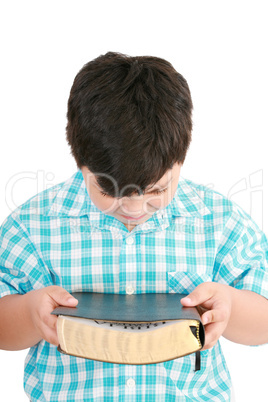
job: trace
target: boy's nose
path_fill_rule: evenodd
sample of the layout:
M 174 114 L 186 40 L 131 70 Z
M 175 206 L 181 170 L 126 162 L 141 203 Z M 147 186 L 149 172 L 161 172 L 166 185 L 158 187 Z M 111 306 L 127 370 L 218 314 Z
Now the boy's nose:
M 126 216 L 137 217 L 145 213 L 144 210 L 144 201 L 142 196 L 140 197 L 136 197 L 136 199 L 124 198 L 121 199 L 121 208 L 123 212 Z

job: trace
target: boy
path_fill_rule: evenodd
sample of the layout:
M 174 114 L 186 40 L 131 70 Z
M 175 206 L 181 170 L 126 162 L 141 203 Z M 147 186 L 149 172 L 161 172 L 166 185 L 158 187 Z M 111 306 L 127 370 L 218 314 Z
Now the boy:
M 268 242 L 264 234 L 241 208 L 217 192 L 182 178 L 180 173 L 191 139 L 192 120 L 192 102 L 187 82 L 167 61 L 153 57 L 132 57 L 110 52 L 86 64 L 77 75 L 72 87 L 68 104 L 67 139 L 79 170 L 68 180 L 40 193 L 16 209 L 2 224 L 0 235 L 0 264 L 1 270 L 0 293 L 0 348 L 9 350 L 30 349 L 25 362 L 24 385 L 28 397 L 34 401 L 230 401 L 231 380 L 219 342 L 220 335 L 240 344 L 259 345 L 268 342 L 268 309 Z M 76 291 L 131 294 L 135 293 L 174 292 L 189 294 L 182 302 L 184 306 L 200 306 L 206 333 L 206 342 L 201 354 L 201 370 L 195 371 L 195 354 L 162 363 L 150 365 L 120 365 L 82 359 L 60 354 L 57 349 L 56 317 L 50 314 L 58 305 L 76 306 L 77 301 L 69 294 Z

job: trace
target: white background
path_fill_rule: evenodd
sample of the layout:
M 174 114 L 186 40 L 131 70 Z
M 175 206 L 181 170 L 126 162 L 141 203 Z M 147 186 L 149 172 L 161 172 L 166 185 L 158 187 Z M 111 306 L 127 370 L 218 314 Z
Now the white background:
M 152 55 L 167 59 L 187 80 L 191 90 L 194 106 L 194 120 L 193 140 L 181 173 L 183 177 L 211 187 L 232 199 L 251 215 L 263 231 L 268 235 L 268 198 L 267 117 L 268 69 L 267 46 L 268 33 L 266 1 L 250 1 L 144 1 L 14 1 L 10 0 L 1 6 L 0 15 L 1 60 L 0 71 L 1 132 L 0 137 L 0 219 L 1 223 L 11 211 L 37 193 L 70 177 L 77 170 L 65 138 L 67 99 L 75 75 L 86 62 L 108 51 L 116 51 L 132 55 Z M 267 401 L 267 369 L 268 345 L 257 347 L 242 346 L 222 339 L 222 344 L 234 385 L 237 402 Z M 6 402 L 27 401 L 22 384 L 25 351 L 14 352 L 0 351 L 0 400 Z

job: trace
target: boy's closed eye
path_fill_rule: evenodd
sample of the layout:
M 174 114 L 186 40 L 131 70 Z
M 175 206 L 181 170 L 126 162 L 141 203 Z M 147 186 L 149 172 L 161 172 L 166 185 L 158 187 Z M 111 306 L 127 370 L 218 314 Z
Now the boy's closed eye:
M 160 190 L 156 190 L 152 191 L 149 193 L 146 194 L 152 194 L 156 195 L 161 194 L 167 191 L 168 188 L 167 188 Z M 101 195 L 109 197 L 113 198 L 111 197 L 111 196 L 106 193 L 102 191 L 100 191 Z M 113 197 L 114 198 L 121 198 L 119 197 Z

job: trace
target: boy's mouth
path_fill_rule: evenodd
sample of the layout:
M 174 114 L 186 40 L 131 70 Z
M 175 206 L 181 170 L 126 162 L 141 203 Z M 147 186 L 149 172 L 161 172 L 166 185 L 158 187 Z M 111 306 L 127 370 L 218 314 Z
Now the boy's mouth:
M 122 215 L 121 216 L 126 219 L 134 220 L 138 220 L 146 216 L 146 214 L 143 215 L 138 217 L 134 217 Z

